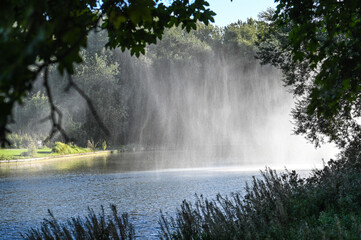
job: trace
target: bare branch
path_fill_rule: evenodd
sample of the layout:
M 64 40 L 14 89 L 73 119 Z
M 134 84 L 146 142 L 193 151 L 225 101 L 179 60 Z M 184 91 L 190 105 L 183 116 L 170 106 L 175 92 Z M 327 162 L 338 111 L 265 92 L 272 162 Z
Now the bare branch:
M 10 130 L 7 128 L 6 127 L 8 123 L 8 119 L 5 119 L 5 123 L 4 124 L 0 124 L 0 137 L 1 147 L 11 146 L 9 145 L 11 145 L 10 141 L 6 137 L 9 132 L 10 134 Z
M 68 85 L 65 90 L 67 91 L 68 90 L 72 87 L 73 88 L 80 94 L 87 103 L 88 106 L 92 114 L 99 126 L 106 135 L 109 136 L 110 134 L 109 130 L 107 128 L 104 124 L 102 120 L 100 118 L 92 102 L 92 101 L 86 93 L 73 81 L 72 76 L 68 73 Z
M 48 65 L 45 66 L 44 75 L 44 86 L 46 90 L 51 111 L 49 118 L 51 119 L 52 123 L 52 128 L 49 135 L 44 141 L 45 142 L 46 142 L 53 138 L 56 133 L 59 131 L 64 138 L 66 142 L 69 142 L 70 140 L 66 133 L 62 127 L 62 113 L 59 109 L 54 103 L 49 84 L 48 77 Z
M 44 123 L 50 120 L 51 120 L 51 115 L 48 116 L 40 120 L 39 121 L 40 124 Z

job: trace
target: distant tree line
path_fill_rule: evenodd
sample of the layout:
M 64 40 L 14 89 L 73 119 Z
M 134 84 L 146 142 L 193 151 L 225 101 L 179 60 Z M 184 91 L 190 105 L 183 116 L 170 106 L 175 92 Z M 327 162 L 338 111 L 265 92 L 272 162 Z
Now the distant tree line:
M 265 22 L 249 19 L 245 22 L 239 21 L 222 28 L 211 25 L 197 24 L 197 29 L 188 32 L 180 27 L 174 27 L 166 30 L 162 39 L 158 44 L 147 46 L 145 55 L 138 58 L 132 57 L 129 52 L 123 52 L 118 49 L 108 50 L 104 49 L 107 33 L 103 31 L 90 34 L 87 49 L 81 51 L 81 56 L 85 62 L 76 66 L 73 79 L 91 99 L 101 119 L 112 135 L 107 136 L 100 128 L 84 100 L 75 90 L 68 87 L 68 79 L 58 74 L 55 66 L 49 69 L 49 84 L 53 92 L 55 104 L 62 112 L 62 125 L 69 136 L 76 144 L 85 145 L 88 139 L 92 139 L 96 142 L 106 141 L 112 146 L 134 143 L 151 144 L 161 144 L 164 139 L 160 130 L 162 126 L 156 113 L 144 119 L 144 111 L 151 107 L 154 99 L 150 97 L 148 78 L 153 77 L 163 87 L 165 91 L 171 87 L 172 81 L 168 78 L 176 71 L 179 76 L 189 73 L 184 81 L 200 81 L 205 78 L 205 69 L 216 68 L 223 64 L 227 65 L 229 69 L 241 73 L 253 68 L 258 62 L 254 57 L 257 48 L 256 43 L 257 37 L 262 35 L 266 28 Z M 40 140 L 45 138 L 49 134 L 50 125 L 45 118 L 50 114 L 44 87 L 39 79 L 34 85 L 33 89 L 22 105 L 18 105 L 14 110 L 14 117 L 15 123 L 11 125 L 12 132 L 29 134 Z M 141 127 L 148 124 L 147 132 L 139 139 Z M 214 80 L 219 80 L 223 77 L 218 73 Z M 180 130 L 184 123 L 178 122 Z M 54 140 L 58 140 L 62 136 L 58 135 Z

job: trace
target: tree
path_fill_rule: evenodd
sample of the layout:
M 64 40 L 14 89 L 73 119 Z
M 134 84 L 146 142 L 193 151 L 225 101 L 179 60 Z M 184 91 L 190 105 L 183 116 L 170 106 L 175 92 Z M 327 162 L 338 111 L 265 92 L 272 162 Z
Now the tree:
M 30 93 L 28 97 L 23 100 L 24 102 L 23 106 L 18 105 L 14 107 L 13 115 L 16 122 L 16 132 L 20 133 L 24 133 L 32 135 L 45 136 L 47 135 L 49 129 L 47 125 L 42 120 L 48 115 L 49 109 L 48 102 L 48 98 L 39 91 L 33 94 Z
M 118 49 L 107 50 L 103 48 L 107 40 L 107 32 L 103 31 L 89 34 L 87 48 L 81 51 L 83 63 L 76 66 L 72 79 L 92 101 L 93 106 L 111 134 L 107 136 L 102 132 L 84 101 L 74 89 L 64 92 L 68 85 L 67 77 L 59 74 L 55 66 L 49 67 L 49 85 L 52 91 L 53 101 L 63 114 L 62 126 L 73 143 L 85 147 L 89 138 L 98 143 L 106 139 L 107 145 L 116 146 L 134 143 L 152 147 L 162 145 L 180 146 L 189 140 L 203 142 L 197 133 L 186 132 L 196 123 L 198 118 L 211 119 L 214 111 L 229 100 L 234 102 L 248 99 L 257 106 L 258 115 L 257 120 L 266 118 L 270 109 L 264 101 L 273 101 L 280 98 L 256 98 L 253 90 L 264 88 L 272 92 L 274 81 L 264 77 L 256 78 L 252 77 L 255 72 L 261 76 L 272 75 L 270 67 L 261 68 L 253 57 L 255 53 L 255 41 L 262 28 L 262 22 L 250 19 L 246 22 L 239 22 L 222 28 L 197 22 L 197 29 L 189 32 L 179 26 L 170 28 L 165 30 L 161 41 L 146 47 L 146 54 L 139 57 L 131 56 L 129 51 L 122 52 Z M 17 133 L 24 128 L 21 123 L 32 123 L 32 129 L 40 129 L 49 134 L 51 124 L 35 124 L 37 118 L 44 119 L 49 113 L 33 115 L 27 108 L 28 101 L 24 101 L 25 106 L 17 109 L 21 120 L 14 115 L 16 124 L 8 126 L 13 133 Z M 238 116 L 237 123 L 247 127 L 246 118 L 235 112 L 243 111 L 240 106 L 233 110 L 233 116 Z M 34 85 L 32 92 L 46 94 L 40 78 Z M 199 115 L 195 115 L 191 112 L 198 107 L 203 108 Z M 63 140 L 61 135 L 53 138 L 51 142 Z M 38 139 L 43 139 L 46 134 L 36 136 L 37 131 L 33 135 Z M 48 113 L 48 102 L 44 101 Z M 19 133 L 31 133 L 24 130 Z M 185 107 L 179 112 L 181 106 Z
M 143 53 L 146 45 L 154 43 L 163 36 L 164 29 L 180 25 L 188 31 L 196 28 L 197 20 L 206 24 L 212 20 L 215 13 L 205 7 L 209 4 L 204 0 L 195 0 L 191 2 L 187 0 L 175 0 L 166 5 L 156 0 L 84 0 L 42 1 L 38 0 L 20 1 L 5 0 L 0 3 L 0 49 L 2 56 L 0 63 L 0 141 L 3 145 L 7 142 L 6 135 L 9 131 L 7 127 L 12 117 L 12 110 L 16 102 L 20 103 L 31 89 L 36 79 L 42 74 L 44 80 L 44 84 L 49 100 L 51 112 L 50 118 L 53 125 L 50 137 L 59 131 L 66 137 L 65 133 L 61 127 L 61 113 L 53 101 L 48 81 L 48 69 L 50 65 L 56 64 L 59 72 L 68 76 L 69 87 L 76 90 L 90 102 L 86 95 L 74 82 L 71 77 L 74 72 L 74 64 L 82 62 L 80 54 L 81 49 L 87 47 L 87 37 L 90 32 L 104 30 L 108 31 L 108 40 L 106 45 L 109 49 L 119 47 L 123 50 L 130 49 L 131 53 L 138 56 Z M 90 108 L 98 122 L 102 125 L 100 120 L 90 103 Z M 103 125 L 103 130 L 107 131 Z
M 78 120 L 82 132 L 86 133 L 86 136 L 79 136 L 78 132 L 73 133 L 71 134 L 73 138 L 78 140 L 77 142 L 85 141 L 89 139 L 93 139 L 100 142 L 103 139 L 107 139 L 108 143 L 117 143 L 117 140 L 121 134 L 125 131 L 125 126 L 128 113 L 126 104 L 127 86 L 123 83 L 119 77 L 119 67 L 117 61 L 110 61 L 107 59 L 114 59 L 112 55 L 113 51 L 105 51 L 103 48 L 103 52 L 93 54 L 89 51 L 86 52 L 85 63 L 79 66 L 74 77 L 74 81 L 78 83 L 81 88 L 89 97 L 108 130 L 112 133 L 111 136 L 104 136 L 104 134 L 94 120 L 90 111 L 82 105 L 77 111 L 73 111 L 72 116 L 82 114 L 84 116 Z M 69 103 L 76 102 L 75 99 L 71 99 Z
M 248 18 L 246 23 L 239 20 L 235 23 L 229 25 L 225 27 L 223 39 L 225 44 L 227 44 L 227 49 L 229 53 L 236 51 L 241 52 L 245 56 L 253 56 L 254 51 L 255 47 L 254 41 L 255 43 L 257 36 L 257 22 L 251 18 Z
M 275 12 L 270 11 L 260 14 L 264 21 L 268 23 L 268 32 L 259 40 L 260 50 L 257 56 L 265 63 L 269 63 L 280 68 L 283 72 L 285 85 L 289 86 L 294 95 L 298 100 L 292 114 L 295 120 L 295 133 L 305 135 L 307 139 L 314 143 L 318 146 L 326 140 L 335 143 L 341 147 L 347 147 L 350 143 L 360 140 L 361 132 L 359 121 L 361 114 L 361 87 L 360 83 L 361 73 L 361 6 L 357 0 L 342 1 L 328 0 L 302 0 L 298 1 L 280 0 Z

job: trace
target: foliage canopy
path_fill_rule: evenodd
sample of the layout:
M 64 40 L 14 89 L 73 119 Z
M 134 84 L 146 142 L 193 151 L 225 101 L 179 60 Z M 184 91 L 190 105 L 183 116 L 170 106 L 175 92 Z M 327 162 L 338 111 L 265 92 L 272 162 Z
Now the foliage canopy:
M 220 69 L 226 69 L 229 81 L 236 81 L 243 85 L 242 89 L 233 96 L 239 100 L 243 97 L 248 98 L 258 106 L 263 105 L 264 98 L 253 98 L 254 94 L 250 89 L 266 80 L 269 87 L 274 87 L 270 82 L 263 78 L 253 81 L 246 76 L 252 71 L 269 76 L 273 68 L 267 67 L 259 68 L 259 64 L 253 57 L 255 53 L 255 41 L 263 24 L 255 20 L 250 19 L 245 22 L 238 22 L 222 28 L 209 24 L 197 23 L 197 29 L 189 32 L 181 27 L 174 27 L 165 30 L 161 41 L 146 47 L 146 54 L 139 57 L 130 56 L 130 51 L 121 52 L 120 49 L 104 49 L 107 38 L 107 31 L 88 34 L 87 49 L 80 52 L 83 63 L 75 66 L 73 80 L 92 101 L 93 105 L 104 124 L 111 134 L 107 136 L 96 122 L 84 100 L 74 89 L 64 92 L 68 84 L 68 79 L 57 72 L 56 65 L 49 67 L 49 85 L 52 91 L 53 101 L 63 114 L 62 126 L 70 140 L 79 146 L 87 146 L 87 140 L 92 139 L 100 143 L 106 140 L 108 146 L 117 146 L 137 143 L 143 146 L 155 146 L 167 144 L 181 144 L 181 137 L 174 137 L 166 136 L 162 116 L 167 115 L 167 121 L 184 135 L 189 127 L 176 119 L 173 110 L 177 102 L 183 102 L 185 109 L 192 109 L 193 104 L 200 104 L 204 101 L 203 109 L 210 108 L 203 114 L 208 114 L 213 110 L 212 106 L 223 99 L 221 90 L 209 99 L 205 97 L 209 91 L 202 90 L 197 94 L 193 94 L 199 87 L 216 85 L 219 90 L 222 86 L 224 75 Z M 40 121 L 48 116 L 50 111 L 45 89 L 40 80 L 36 81 L 32 89 L 23 101 L 24 105 L 13 108 L 15 124 L 8 125 L 13 134 L 29 134 L 38 140 L 42 140 L 48 135 L 51 128 L 51 121 Z M 195 98 L 191 101 L 178 98 L 170 92 L 181 94 L 188 94 L 188 98 Z M 173 102 L 166 106 L 159 107 L 168 97 L 172 97 Z M 50 142 L 64 141 L 63 136 L 56 136 Z M 41 105 L 37 103 L 38 93 L 44 97 Z M 182 111 L 181 118 L 185 119 L 190 117 L 186 111 Z M 163 99 L 159 104 L 155 101 L 155 97 Z M 245 71 L 242 77 L 236 73 Z M 240 115 L 239 122 L 246 121 Z M 264 111 L 258 108 L 260 112 Z
M 41 1 L 37 0 L 21 1 L 6 0 L 0 3 L 0 49 L 2 56 L 0 63 L 0 143 L 6 143 L 7 126 L 11 119 L 12 110 L 16 102 L 20 102 L 32 88 L 34 81 L 44 71 L 44 85 L 48 94 L 52 113 L 50 117 L 53 123 L 53 128 L 55 132 L 61 129 L 61 113 L 52 102 L 50 89 L 47 83 L 48 66 L 55 63 L 61 74 L 67 73 L 70 77 L 74 72 L 74 63 L 81 63 L 82 59 L 80 54 L 81 48 L 86 48 L 88 35 L 92 31 L 107 30 L 108 36 L 107 47 L 112 48 L 120 47 L 123 51 L 127 49 L 137 56 L 144 52 L 145 45 L 157 42 L 162 36 L 164 29 L 180 25 L 188 31 L 196 28 L 197 20 L 206 24 L 212 21 L 215 13 L 205 7 L 209 4 L 204 0 L 175 0 L 166 5 L 157 0 L 87 0 Z M 81 91 L 69 76 L 69 86 Z
M 361 99 L 361 88 L 360 84 L 361 68 L 361 7 L 358 0 L 338 1 L 304 0 L 298 1 L 280 0 L 275 12 L 269 11 L 261 15 L 269 24 L 269 32 L 260 40 L 260 50 L 258 56 L 264 63 L 270 63 L 283 70 L 285 85 L 290 86 L 293 93 L 299 99 L 292 113 L 296 124 L 295 133 L 304 135 L 312 142 L 318 145 L 326 139 L 342 147 L 347 146 L 350 142 L 359 140 L 360 130 L 359 119 L 361 115 L 360 103 Z

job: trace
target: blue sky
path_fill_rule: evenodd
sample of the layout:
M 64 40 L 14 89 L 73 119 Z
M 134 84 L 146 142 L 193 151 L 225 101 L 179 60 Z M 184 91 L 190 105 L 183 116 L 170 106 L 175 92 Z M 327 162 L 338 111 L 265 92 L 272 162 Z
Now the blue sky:
M 257 18 L 258 13 L 265 10 L 269 7 L 275 7 L 277 4 L 272 0 L 233 0 L 231 3 L 231 0 L 208 0 L 211 9 L 217 14 L 215 18 L 215 24 L 219 26 L 225 26 L 238 20 L 246 21 L 246 19 L 251 17 L 253 18 Z

